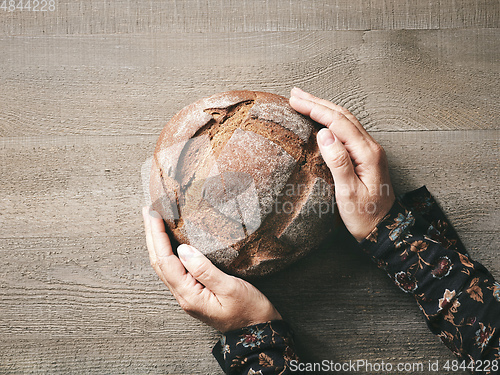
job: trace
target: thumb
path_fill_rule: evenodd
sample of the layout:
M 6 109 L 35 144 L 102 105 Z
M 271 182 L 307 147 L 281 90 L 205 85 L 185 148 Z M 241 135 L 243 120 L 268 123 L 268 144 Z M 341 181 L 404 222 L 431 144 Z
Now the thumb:
M 182 244 L 177 248 L 177 252 L 181 261 L 188 272 L 199 282 L 215 294 L 224 294 L 231 282 L 232 278 L 214 266 L 210 260 L 203 255 L 200 251 L 189 245 Z
M 322 156 L 330 170 L 333 176 L 337 192 L 339 188 L 352 188 L 357 181 L 357 177 L 349 154 L 342 142 L 334 135 L 332 131 L 326 128 L 322 128 L 317 135 L 317 139 L 320 151 Z

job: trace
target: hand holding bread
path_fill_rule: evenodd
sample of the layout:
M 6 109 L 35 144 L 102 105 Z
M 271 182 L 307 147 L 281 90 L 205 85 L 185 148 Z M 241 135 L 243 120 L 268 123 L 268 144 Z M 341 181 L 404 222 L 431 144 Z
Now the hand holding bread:
M 179 258 L 173 252 L 169 238 L 165 231 L 164 221 L 159 214 L 145 206 L 143 213 L 147 245 L 151 264 L 160 278 L 170 290 L 181 306 L 188 314 L 202 321 L 220 331 L 225 332 L 272 320 L 280 320 L 281 316 L 266 297 L 253 286 L 244 280 L 226 274 L 217 268 L 200 252 L 191 246 L 187 245 L 180 245 L 177 250 Z
M 320 151 L 334 178 L 336 203 L 341 217 L 349 232 L 359 241 L 364 240 L 388 212 L 395 200 L 394 194 L 389 175 L 387 159 L 383 148 L 372 138 L 355 117 L 346 109 L 330 102 L 316 97 L 297 88 L 291 90 L 290 104 L 294 109 L 326 127 L 318 132 L 317 138 Z

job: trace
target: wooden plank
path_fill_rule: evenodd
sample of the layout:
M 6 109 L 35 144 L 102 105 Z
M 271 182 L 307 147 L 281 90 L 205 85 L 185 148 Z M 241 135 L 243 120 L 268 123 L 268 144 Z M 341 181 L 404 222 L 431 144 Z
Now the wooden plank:
M 106 137 L 37 138 L 29 139 L 16 138 L 0 140 L 1 169 L 3 178 L 0 182 L 0 197 L 3 209 L 0 215 L 1 237 L 56 236 L 65 236 L 69 233 L 81 236 L 139 234 L 140 208 L 144 201 L 141 182 L 141 165 L 151 154 L 157 137 L 151 136 Z M 441 202 L 453 221 L 459 229 L 479 232 L 497 230 L 496 220 L 498 207 L 496 179 L 492 175 L 498 175 L 498 131 L 485 131 L 423 132 L 399 133 L 375 133 L 376 138 L 387 150 L 394 182 L 398 191 L 403 192 L 426 184 Z M 19 231 L 29 221 L 29 231 Z
M 218 336 L 214 331 L 183 313 L 149 266 L 143 237 L 107 237 L 81 238 L 76 237 L 0 239 L 1 266 L 0 271 L 0 363 L 13 373 L 44 372 L 63 374 L 72 369 L 88 373 L 121 373 L 125 367 L 127 373 L 143 372 L 184 374 L 220 373 L 214 360 L 210 358 L 210 350 Z M 327 359 L 342 361 L 364 359 L 374 362 L 416 362 L 452 359 L 451 353 L 428 332 L 420 312 L 413 300 L 395 288 L 383 272 L 377 269 L 351 241 L 346 241 L 335 251 L 326 246 L 284 271 L 256 284 L 272 301 L 297 331 L 297 340 L 303 357 L 312 361 Z M 485 253 L 498 251 L 484 236 L 468 235 Z M 496 271 L 500 271 L 497 260 Z
M 46 334 L 55 337 L 77 337 L 83 334 L 88 338 L 112 336 L 117 333 L 128 335 L 142 335 L 147 324 L 140 318 L 147 316 L 149 321 L 148 333 L 164 334 L 166 326 L 170 331 L 181 330 L 182 321 L 187 320 L 193 331 L 197 331 L 197 320 L 184 319 L 185 315 L 157 277 L 149 263 L 144 235 L 130 237 L 119 236 L 2 238 L 0 245 L 0 252 L 2 256 L 1 289 L 3 323 L 0 327 L 0 334 L 23 338 Z M 385 284 L 392 285 L 383 272 L 378 270 L 343 232 L 338 239 L 344 246 L 335 246 L 330 242 L 314 253 L 281 273 L 255 282 L 286 314 L 301 322 L 312 315 L 320 321 L 346 318 L 323 314 L 324 307 L 317 310 L 311 306 L 298 306 L 302 301 L 289 301 L 289 296 L 314 285 L 320 288 L 315 294 L 329 293 L 342 294 L 344 299 L 326 302 L 347 309 L 358 308 L 361 303 L 356 293 L 372 294 L 369 302 L 376 305 L 365 311 L 376 315 L 379 308 L 384 310 L 377 321 L 359 321 L 356 329 L 361 329 L 367 325 L 374 325 L 387 332 L 388 311 L 392 308 L 386 304 L 398 293 L 384 292 Z M 500 274 L 500 261 L 498 257 L 498 244 L 494 237 L 498 232 L 467 233 L 462 231 L 461 235 L 465 243 L 473 243 L 476 248 L 473 259 L 480 261 L 495 275 Z M 301 279 L 307 279 L 310 286 L 298 285 Z M 373 283 L 365 284 L 372 279 L 378 285 L 375 292 Z M 325 301 L 320 298 L 312 303 L 320 305 Z M 404 306 L 414 304 L 411 297 Z M 335 284 L 340 283 L 350 282 L 350 286 Z M 186 335 L 194 334 L 190 327 Z M 320 286 L 326 279 L 330 284 Z M 293 281 L 294 286 L 286 286 Z M 346 297 L 353 293 L 352 298 Z
M 425 184 L 439 202 L 451 221 L 459 230 L 470 231 L 498 231 L 498 207 L 490 210 L 479 201 L 488 202 L 495 207 L 499 205 L 495 185 L 499 177 L 498 162 L 500 157 L 499 144 L 499 130 L 491 131 L 437 132 L 415 132 L 374 134 L 375 139 L 385 148 L 389 160 L 391 176 L 396 191 L 402 193 Z
M 390 129 L 475 129 L 484 128 L 497 129 L 500 106 L 496 105 L 490 106 L 491 101 L 499 102 L 500 98 L 498 91 L 495 87 L 500 83 L 499 56 L 490 59 L 486 50 L 492 48 L 498 48 L 499 37 L 495 40 L 488 37 L 498 32 L 498 29 L 492 32 L 483 30 L 474 35 L 462 30 L 444 33 L 438 32 L 410 32 L 402 31 L 397 33 L 373 32 L 365 34 L 365 43 L 359 56 L 362 65 L 370 65 L 362 70 L 361 78 L 366 97 L 364 104 L 369 115 L 365 123 L 372 131 Z M 467 51 L 468 45 L 478 43 L 485 43 L 477 49 Z M 482 34 L 487 38 L 479 42 Z M 495 113 L 495 118 L 489 116 Z
M 307 2 L 293 1 L 286 2 L 275 0 L 217 1 L 173 0 L 165 1 L 155 0 L 130 2 L 125 0 L 73 2 L 69 0 L 57 0 L 53 11 L 37 12 L 15 10 L 11 12 L 0 10 L 0 34 L 17 35 L 52 35 L 136 33 L 145 34 L 171 32 L 235 32 L 309 30 L 362 30 L 467 28 L 474 27 L 485 28 L 498 27 L 500 16 L 498 0 L 442 0 L 430 2 L 426 0 L 401 1 L 397 0 L 337 0 L 333 2 L 325 0 L 312 0 Z
M 0 103 L 0 136 L 99 135 L 156 134 L 171 116 L 196 99 L 230 89 L 245 89 L 267 91 L 285 95 L 296 85 L 347 107 L 372 131 L 472 129 L 496 129 L 500 112 L 498 63 L 500 55 L 500 31 L 495 29 L 433 31 L 321 32 L 236 33 L 94 36 L 0 37 Z
M 89 338 L 83 336 L 78 338 L 50 337 L 41 337 L 29 339 L 14 339 L 6 345 L 0 344 L 1 351 L 0 356 L 0 373 L 5 374 L 24 374 L 33 373 L 62 375 L 67 374 L 125 374 L 129 375 L 142 374 L 170 374 L 174 375 L 199 374 L 224 375 L 210 352 L 214 340 L 198 346 L 198 352 L 193 356 L 193 347 L 183 344 L 184 338 L 176 335 L 174 339 L 168 336 L 155 335 L 151 337 L 138 335 L 131 336 L 117 335 L 115 337 Z M 176 358 L 172 358 L 168 351 L 175 347 Z M 194 335 L 188 339 L 195 339 L 198 343 L 205 339 Z M 20 359 L 15 362 L 11 361 L 14 356 Z

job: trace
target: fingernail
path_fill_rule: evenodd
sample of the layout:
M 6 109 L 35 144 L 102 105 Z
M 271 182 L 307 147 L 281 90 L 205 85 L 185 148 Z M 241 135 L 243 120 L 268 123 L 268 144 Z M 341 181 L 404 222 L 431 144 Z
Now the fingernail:
M 185 244 L 178 245 L 177 252 L 179 256 L 182 260 L 187 261 L 193 257 L 194 257 L 195 253 L 195 251 L 193 247 Z
M 160 219 L 161 217 L 161 215 L 156 211 L 151 208 L 149 210 L 149 215 L 154 218 L 156 219 Z
M 291 94 L 292 96 L 296 95 L 300 95 L 304 93 L 304 91 L 297 87 L 293 87 L 292 91 L 291 89 Z
M 320 144 L 324 147 L 325 147 L 329 146 L 335 142 L 335 139 L 333 134 L 329 129 L 323 128 L 318 133 L 318 140 Z

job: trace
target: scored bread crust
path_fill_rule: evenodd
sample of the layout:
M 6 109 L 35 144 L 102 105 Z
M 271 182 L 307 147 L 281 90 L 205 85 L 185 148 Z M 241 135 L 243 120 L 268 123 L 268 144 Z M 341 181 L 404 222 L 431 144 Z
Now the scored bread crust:
M 320 245 L 339 221 L 338 215 L 334 212 L 334 187 L 332 177 L 317 148 L 316 135 L 321 126 L 294 111 L 290 106 L 287 98 L 273 94 L 253 91 L 230 91 L 201 99 L 185 107 L 168 122 L 159 136 L 154 153 L 150 178 L 150 193 L 153 208 L 162 215 L 172 236 L 179 242 L 195 246 L 224 271 L 243 277 L 263 276 L 281 269 Z

